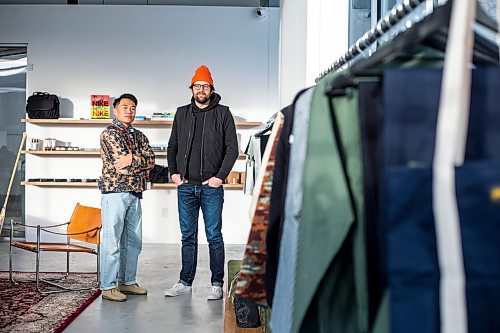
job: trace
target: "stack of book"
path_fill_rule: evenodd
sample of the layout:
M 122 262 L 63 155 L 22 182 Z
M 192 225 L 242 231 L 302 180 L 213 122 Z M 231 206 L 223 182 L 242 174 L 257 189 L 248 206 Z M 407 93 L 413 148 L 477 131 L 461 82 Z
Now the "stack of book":
M 151 147 L 153 151 L 157 151 L 162 152 L 167 150 L 167 145 L 165 144 L 151 144 Z
M 151 120 L 156 121 L 173 121 L 175 114 L 174 112 L 156 112 L 152 114 Z

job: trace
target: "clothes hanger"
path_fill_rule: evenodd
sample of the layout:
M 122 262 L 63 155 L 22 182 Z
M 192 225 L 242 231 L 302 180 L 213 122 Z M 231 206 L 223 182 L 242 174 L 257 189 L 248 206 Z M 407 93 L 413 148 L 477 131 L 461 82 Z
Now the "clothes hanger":
M 258 138 L 265 134 L 266 132 L 270 131 L 278 114 L 276 111 L 269 119 L 268 119 L 266 123 L 255 128 L 254 129 L 258 131 L 252 135 L 257 138 Z

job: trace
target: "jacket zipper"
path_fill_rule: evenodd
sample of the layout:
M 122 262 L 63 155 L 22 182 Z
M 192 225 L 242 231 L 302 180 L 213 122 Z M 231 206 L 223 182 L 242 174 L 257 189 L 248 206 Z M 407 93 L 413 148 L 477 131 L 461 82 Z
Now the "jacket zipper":
M 193 116 L 191 112 L 191 121 L 188 132 L 188 139 L 186 144 L 186 148 L 184 157 L 185 161 L 184 166 L 184 171 L 183 173 L 185 177 L 187 170 L 187 163 L 189 151 L 189 149 L 192 143 L 190 141 L 190 136 L 191 130 L 194 125 L 193 119 L 194 115 Z M 191 111 L 191 108 L 189 108 L 189 111 Z
M 206 112 L 204 112 L 203 122 L 202 133 L 201 149 L 200 164 L 200 175 L 203 182 L 203 159 L 204 141 L 204 134 L 205 126 Z

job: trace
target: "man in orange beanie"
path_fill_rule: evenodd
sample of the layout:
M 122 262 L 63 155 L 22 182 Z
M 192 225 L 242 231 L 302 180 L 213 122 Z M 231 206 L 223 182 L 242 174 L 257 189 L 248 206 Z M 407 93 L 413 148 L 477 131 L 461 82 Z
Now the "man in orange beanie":
M 192 94 L 191 103 L 178 108 L 174 120 L 167 150 L 168 164 L 172 180 L 177 184 L 179 219 L 182 238 L 182 267 L 179 281 L 165 292 L 165 296 L 177 296 L 191 293 L 197 265 L 198 231 L 198 219 L 200 207 L 202 211 L 209 250 L 212 287 L 208 295 L 208 300 L 217 300 L 222 298 L 222 288 L 224 276 L 224 244 L 222 234 L 222 210 L 224 198 L 223 181 L 229 174 L 238 156 L 238 145 L 234 120 L 228 107 L 220 104 L 221 96 L 215 93 L 214 83 L 209 69 L 205 66 L 200 66 L 195 72 L 189 87 Z

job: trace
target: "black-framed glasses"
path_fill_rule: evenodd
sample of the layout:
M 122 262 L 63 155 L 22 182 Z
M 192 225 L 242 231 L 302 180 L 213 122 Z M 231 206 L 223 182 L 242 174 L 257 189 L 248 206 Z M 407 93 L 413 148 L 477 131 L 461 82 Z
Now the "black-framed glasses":
M 193 84 L 192 87 L 193 88 L 197 90 L 201 90 L 202 89 L 206 91 L 211 89 L 211 86 L 208 84 Z

